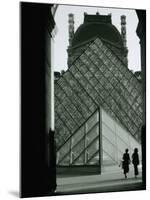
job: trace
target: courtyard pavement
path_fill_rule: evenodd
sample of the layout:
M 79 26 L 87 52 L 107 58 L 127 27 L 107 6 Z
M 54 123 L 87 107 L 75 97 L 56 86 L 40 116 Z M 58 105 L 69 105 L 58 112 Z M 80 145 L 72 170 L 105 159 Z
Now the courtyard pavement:
M 95 175 L 74 176 L 61 177 L 57 176 L 57 185 L 56 194 L 67 194 L 84 193 L 101 192 L 105 192 L 131 190 L 135 190 L 142 189 L 142 171 L 140 166 L 139 169 L 139 174 L 137 178 L 134 177 L 134 172 L 133 167 L 130 167 L 130 169 L 127 180 L 124 176 L 123 172 L 121 168 L 117 166 L 113 167 L 108 167 L 104 169 L 102 169 L 102 173 L 100 176 L 99 174 Z

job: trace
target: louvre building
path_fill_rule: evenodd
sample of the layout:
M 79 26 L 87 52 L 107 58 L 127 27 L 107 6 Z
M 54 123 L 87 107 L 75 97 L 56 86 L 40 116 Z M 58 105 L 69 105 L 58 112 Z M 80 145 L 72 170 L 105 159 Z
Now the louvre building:
M 106 166 L 114 165 L 118 166 L 122 158 L 122 155 L 127 147 L 131 154 L 136 146 L 139 150 L 141 160 L 141 143 L 142 111 L 142 86 L 140 81 L 133 72 L 128 69 L 128 61 L 127 56 L 128 52 L 126 44 L 126 25 L 125 16 L 121 16 L 121 34 L 111 22 L 111 15 L 101 15 L 99 13 L 92 15 L 85 14 L 83 23 L 74 34 L 74 21 L 72 13 L 69 17 L 69 34 L 68 61 L 68 70 L 59 77 L 55 82 L 55 136 L 57 152 L 57 165 L 60 170 L 64 169 L 68 170 L 72 168 L 91 172 L 92 170 L 97 173 L 102 173 Z

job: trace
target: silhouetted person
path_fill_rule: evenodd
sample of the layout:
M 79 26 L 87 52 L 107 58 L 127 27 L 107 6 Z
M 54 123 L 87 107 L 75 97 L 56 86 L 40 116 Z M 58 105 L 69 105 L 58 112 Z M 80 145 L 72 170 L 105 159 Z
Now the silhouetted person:
M 124 154 L 123 155 L 123 159 L 122 157 L 123 160 L 122 167 L 124 171 L 125 178 L 127 178 L 127 174 L 129 171 L 130 157 L 128 151 L 128 149 L 126 149 Z
M 134 152 L 132 155 L 132 162 L 134 166 L 134 169 L 135 179 L 139 173 L 138 170 L 139 160 L 138 149 L 136 148 L 135 147 Z

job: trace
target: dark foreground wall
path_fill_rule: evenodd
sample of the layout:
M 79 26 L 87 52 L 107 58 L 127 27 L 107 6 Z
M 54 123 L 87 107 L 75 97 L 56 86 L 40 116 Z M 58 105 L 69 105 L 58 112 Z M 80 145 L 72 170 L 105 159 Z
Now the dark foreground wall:
M 141 130 L 142 140 L 142 174 L 144 187 L 146 188 L 146 10 L 136 10 L 137 15 L 139 20 L 136 32 L 140 40 L 141 54 L 141 62 L 142 78 L 143 94 L 142 92 L 143 100 L 143 125 Z
M 51 47 L 46 45 L 46 41 L 50 43 L 51 32 L 54 26 L 54 23 L 50 8 L 52 5 L 43 4 L 27 3 L 21 3 L 20 7 L 21 47 L 21 167 L 20 196 L 23 197 L 50 195 L 52 194 L 56 187 L 55 159 L 54 142 L 53 136 L 54 132 L 51 131 L 50 127 L 46 123 L 46 118 L 47 114 L 46 109 L 46 96 L 45 96 L 47 88 L 46 85 L 46 75 L 45 64 L 47 59 L 46 57 L 48 49 L 46 49 Z M 48 150 L 48 145 L 49 147 L 49 153 Z M 46 128 L 49 127 L 49 130 Z M 50 66 L 50 59 L 49 64 Z

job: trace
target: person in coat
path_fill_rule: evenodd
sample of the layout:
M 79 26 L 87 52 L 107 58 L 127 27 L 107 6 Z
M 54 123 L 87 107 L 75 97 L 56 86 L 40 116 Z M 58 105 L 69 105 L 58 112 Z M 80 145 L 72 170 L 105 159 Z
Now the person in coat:
M 126 178 L 127 178 L 127 174 L 129 171 L 130 157 L 128 151 L 128 149 L 126 149 L 124 154 L 123 155 L 122 161 L 123 159 L 122 164 L 122 166 L 125 177 Z
M 134 171 L 135 177 L 136 178 L 139 173 L 138 170 L 139 160 L 138 149 L 136 148 L 135 147 L 134 152 L 132 155 L 132 163 L 134 167 Z

